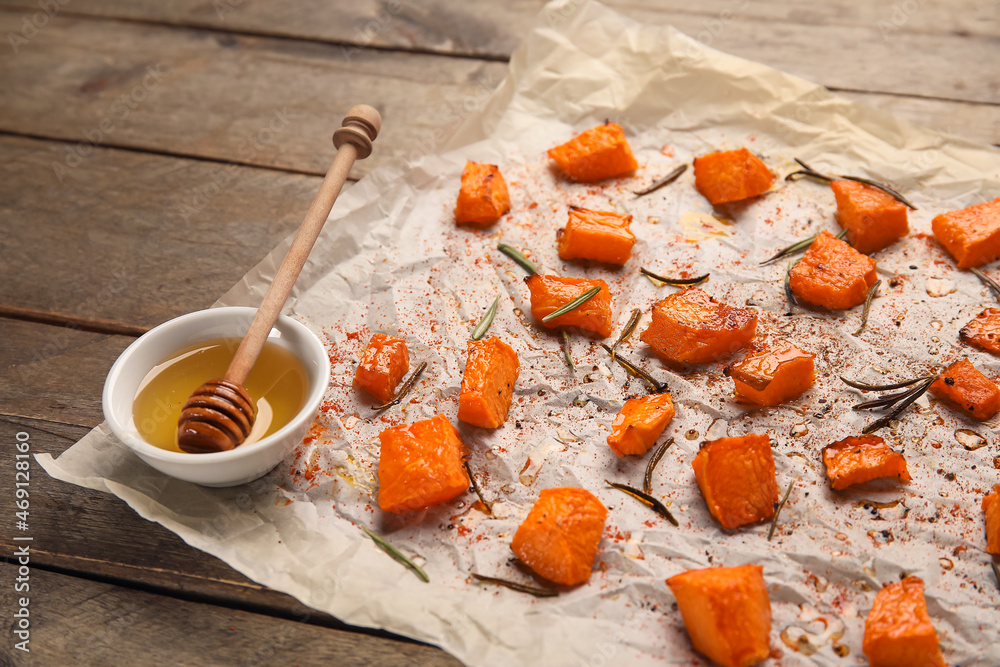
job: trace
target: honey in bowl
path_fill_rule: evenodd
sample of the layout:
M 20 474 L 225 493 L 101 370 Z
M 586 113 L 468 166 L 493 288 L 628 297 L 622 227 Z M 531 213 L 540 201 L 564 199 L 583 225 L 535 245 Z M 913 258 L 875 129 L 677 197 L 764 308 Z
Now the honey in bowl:
M 223 377 L 240 343 L 241 338 L 219 338 L 199 342 L 177 351 L 151 369 L 140 384 L 133 403 L 133 420 L 140 435 L 146 442 L 166 450 L 180 452 L 177 442 L 177 423 L 183 406 L 191 394 L 208 379 Z M 268 436 L 285 426 L 304 406 L 307 389 L 307 374 L 300 360 L 290 351 L 271 341 L 267 340 L 244 385 L 254 402 L 258 412 L 251 432 L 241 447 Z

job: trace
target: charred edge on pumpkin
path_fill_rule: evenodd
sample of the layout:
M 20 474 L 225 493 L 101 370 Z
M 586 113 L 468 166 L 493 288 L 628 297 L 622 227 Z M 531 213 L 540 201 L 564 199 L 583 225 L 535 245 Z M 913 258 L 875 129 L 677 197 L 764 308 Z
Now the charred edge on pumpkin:
M 422 362 L 404 383 L 397 394 L 390 401 L 375 408 L 376 414 L 388 409 L 397 404 L 404 398 L 414 385 L 427 366 L 427 362 Z
M 626 485 L 613 482 L 605 479 L 606 483 L 613 488 L 618 490 L 634 498 L 649 507 L 669 521 L 669 522 L 676 527 L 680 525 L 663 503 L 650 495 L 632 487 Z
M 674 181 L 687 170 L 688 166 L 686 163 L 677 167 L 665 176 L 646 188 L 632 193 L 637 197 L 635 198 L 651 193 L 660 188 Z
M 790 481 L 790 482 L 782 499 L 775 509 L 775 514 L 771 522 L 767 537 L 767 541 L 771 541 L 776 528 L 779 517 L 782 510 L 788 500 L 794 484 L 794 480 Z
M 670 438 L 660 445 L 652 455 L 645 471 L 643 485 L 643 492 L 647 494 L 652 494 L 652 479 L 654 471 L 656 467 L 666 451 L 674 444 L 674 438 Z
M 860 326 L 853 334 L 853 336 L 857 337 L 866 329 L 871 305 L 876 293 L 882 282 L 881 280 L 877 280 L 868 291 L 864 304 Z
M 912 210 L 919 210 L 915 206 L 896 190 L 889 186 L 867 178 L 845 175 L 841 175 L 833 177 L 818 172 L 798 158 L 794 158 L 796 163 L 804 168 L 789 174 L 785 177 L 785 181 L 794 181 L 799 177 L 808 177 L 829 182 L 836 180 L 848 180 L 860 183 L 874 187 L 888 194 L 898 201 Z
M 559 591 L 555 589 L 537 587 L 510 581 L 503 579 L 478 574 L 474 572 L 470 572 L 470 576 L 477 581 L 501 586 L 515 591 L 529 594 L 536 597 L 554 597 L 559 595 Z

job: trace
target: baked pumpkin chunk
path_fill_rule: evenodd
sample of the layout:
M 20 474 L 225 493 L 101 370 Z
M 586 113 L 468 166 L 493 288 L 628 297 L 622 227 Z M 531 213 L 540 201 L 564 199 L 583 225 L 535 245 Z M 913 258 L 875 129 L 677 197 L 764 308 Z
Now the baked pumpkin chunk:
M 867 616 L 862 647 L 871 667 L 947 667 L 940 651 L 937 636 L 928 614 L 923 589 L 923 580 L 910 576 L 898 582 L 887 585 L 878 592 L 872 609 Z
M 768 658 L 770 651 L 771 609 L 768 591 L 759 565 L 744 565 L 736 567 L 710 568 L 688 571 L 670 578 L 666 582 L 675 596 L 687 631 L 695 649 L 724 667 L 750 667 Z
M 909 233 L 907 207 L 892 196 L 878 188 L 851 180 L 834 180 L 830 185 L 837 203 L 836 219 L 842 228 L 847 230 L 847 237 L 851 245 L 859 252 L 867 255 L 886 248 Z
M 756 332 L 757 316 L 749 310 L 729 306 L 716 300 L 700 289 L 692 287 L 666 297 L 653 307 L 651 323 L 640 336 L 641 340 L 649 344 L 662 359 L 675 363 L 703 363 L 718 360 L 743 348 L 752 340 Z
M 767 435 L 752 434 L 740 437 L 724 438 L 703 443 L 692 464 L 698 484 L 709 510 L 723 528 L 734 529 L 744 525 L 771 519 L 774 515 L 778 497 L 778 489 L 770 440 Z
M 463 377 L 459 401 L 458 420 L 484 428 L 496 428 L 506 422 L 516 380 L 519 375 L 519 360 L 515 351 L 496 336 L 480 341 L 469 341 L 468 346 L 468 355 Z
M 959 268 L 971 268 L 986 264 L 1000 257 L 1000 197 L 994 200 L 936 216 L 932 222 L 933 233 L 946 250 L 954 257 Z
M 583 488 L 563 487 L 542 490 L 531 510 L 514 535 L 511 546 L 516 556 L 536 573 L 548 580 L 568 586 L 584 583 L 590 576 L 608 512 L 598 498 Z
M 561 258 L 565 260 L 586 259 L 616 265 L 624 265 L 629 258 L 636 238 L 629 228 L 633 216 L 618 214 L 613 212 L 597 211 L 571 206 L 566 227 L 557 231 L 558 251 Z
M 356 369 L 352 385 L 367 392 L 385 404 L 393 398 L 395 389 L 399 382 L 409 370 L 408 351 L 404 338 L 377 333 L 372 335 Z
M 603 338 L 613 334 L 612 307 L 611 296 L 607 283 L 599 279 L 583 279 L 550 275 L 535 274 L 524 278 L 530 292 L 531 314 L 546 328 L 557 328 L 565 326 L 576 326 L 582 329 L 594 332 Z M 601 288 L 598 293 L 580 306 L 546 322 L 542 319 L 595 287 Z
M 617 456 L 636 455 L 644 454 L 653 446 L 675 414 L 674 407 L 670 393 L 666 392 L 627 400 L 612 424 L 612 432 L 607 439 L 608 444 Z
M 875 261 L 859 252 L 843 241 L 823 230 L 802 257 L 790 270 L 789 285 L 794 295 L 806 303 L 834 310 L 849 309 L 865 301 L 869 288 L 877 281 Z
M 482 164 L 469 161 L 466 165 L 461 176 L 461 186 L 455 210 L 456 223 L 484 227 L 493 223 L 510 210 L 511 206 L 507 186 L 498 166 L 490 164 Z
M 986 535 L 987 543 L 986 552 L 1000 557 L 1000 483 L 994 487 L 992 492 L 984 497 L 982 501 L 982 509 L 984 513 L 986 528 Z
M 571 140 L 548 151 L 549 156 L 566 176 L 575 181 L 589 183 L 627 174 L 635 170 L 638 166 L 621 126 L 614 123 L 607 123 L 585 131 Z
M 446 417 L 438 415 L 433 418 L 382 430 L 379 436 L 380 443 L 378 504 L 382 510 L 397 513 L 419 510 L 450 500 L 466 492 L 470 483 L 463 461 L 466 448 L 457 431 Z
M 780 340 L 750 351 L 742 361 L 728 367 L 724 372 L 734 380 L 736 396 L 746 402 L 759 406 L 776 406 L 798 398 L 812 386 L 815 380 L 814 365 L 815 354 L 802 350 L 787 340 Z
M 986 308 L 975 318 L 963 327 L 959 333 L 960 340 L 993 354 L 1000 355 L 1000 309 L 994 308 Z
M 694 159 L 695 185 L 698 191 L 714 205 L 736 202 L 760 195 L 769 189 L 774 179 L 774 175 L 759 158 L 745 148 L 737 150 L 713 153 Z
M 893 451 L 880 436 L 866 435 L 858 437 L 849 437 L 826 446 L 822 451 L 822 457 L 831 488 L 837 490 L 841 490 L 851 485 L 866 482 L 877 478 L 894 477 L 902 481 L 911 481 L 904 455 Z
M 971 418 L 981 421 L 991 418 L 1000 408 L 1000 388 L 979 371 L 966 358 L 948 367 L 929 388 L 931 393 L 948 401 Z

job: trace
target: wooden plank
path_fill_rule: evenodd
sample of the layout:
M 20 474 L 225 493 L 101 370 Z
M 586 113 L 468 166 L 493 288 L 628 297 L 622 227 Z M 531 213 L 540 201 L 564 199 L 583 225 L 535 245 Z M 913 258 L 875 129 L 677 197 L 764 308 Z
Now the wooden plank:
M 431 667 L 455 667 L 461 663 L 434 647 L 355 634 L 243 611 L 179 600 L 170 597 L 36 569 L 29 573 L 30 654 L 14 649 L 14 635 L 8 635 L 5 648 L 11 665 L 58 665 L 83 664 L 132 665 L 160 664 L 191 665 L 334 664 L 345 667 L 376 665 L 397 666 L 419 664 Z M 10 615 L 20 608 L 14 586 L 5 586 L 0 594 L 0 602 Z M 4 563 L 0 567 L 5 581 L 14 582 L 18 566 Z M 310 615 L 299 618 L 309 622 Z
M 0 198 L 3 202 L 4 260 L 0 264 L 3 305 L 63 314 L 80 324 L 89 320 L 111 320 L 129 325 L 152 326 L 178 315 L 210 306 L 299 224 L 318 187 L 320 178 L 254 168 L 102 148 L 94 149 L 79 166 L 61 175 L 52 169 L 65 155 L 67 144 L 0 135 L 0 150 L 6 157 L 0 164 Z
M 995 37 L 1000 36 L 1000 25 L 995 8 L 978 0 L 902 0 L 892 3 L 856 3 L 851 0 L 793 5 L 783 0 L 709 0 L 693 8 L 681 0 L 619 0 L 608 4 L 631 18 L 654 24 L 672 24 L 690 35 L 730 53 L 767 63 L 834 88 L 915 95 L 996 103 L 1000 85 L 1000 75 L 991 65 L 998 53 Z M 368 0 L 342 5 L 313 0 L 277 4 L 222 0 L 210 4 L 196 0 L 178 3 L 134 2 L 127 0 L 84 0 L 65 10 L 86 15 L 113 16 L 260 34 L 275 34 L 330 42 L 497 58 L 507 58 L 533 23 L 542 0 L 487 4 L 445 0 L 427 3 Z M 15 4 L 33 8 L 22 0 Z M 957 73 L 954 63 L 964 64 Z
M 93 158 L 74 156 L 100 144 L 271 167 L 319 175 L 325 174 L 335 152 L 330 138 L 349 108 L 359 102 L 374 105 L 384 115 L 383 129 L 372 156 L 357 163 L 351 174 L 357 177 L 390 160 L 405 160 L 434 151 L 499 84 L 506 70 L 505 64 L 427 55 L 405 56 L 368 50 L 351 51 L 337 46 L 102 20 L 54 18 L 15 54 L 10 48 L 0 52 L 0 131 L 73 141 L 51 160 L 71 170 L 78 160 L 89 166 Z M 0 35 L 22 30 L 21 14 L 0 10 Z

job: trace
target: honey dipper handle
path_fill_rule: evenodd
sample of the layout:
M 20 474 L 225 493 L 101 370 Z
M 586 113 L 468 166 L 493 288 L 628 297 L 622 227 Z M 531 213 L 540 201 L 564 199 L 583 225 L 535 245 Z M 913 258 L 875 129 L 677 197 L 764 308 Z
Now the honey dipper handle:
M 380 130 L 381 118 L 377 110 L 367 105 L 359 105 L 350 109 L 340 128 L 333 134 L 333 142 L 338 151 L 273 280 L 225 375 L 226 380 L 243 385 L 286 301 L 337 198 L 356 159 L 364 159 L 371 154 L 373 141 Z

